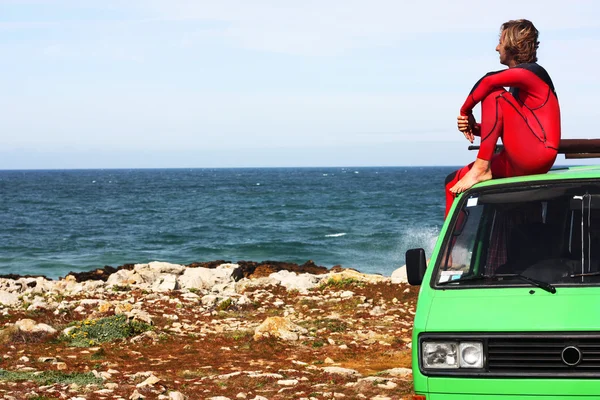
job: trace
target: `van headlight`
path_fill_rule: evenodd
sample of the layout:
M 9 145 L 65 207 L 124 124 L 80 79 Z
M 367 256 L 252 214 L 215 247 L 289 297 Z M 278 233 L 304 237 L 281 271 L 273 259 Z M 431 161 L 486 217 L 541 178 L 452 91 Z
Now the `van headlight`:
M 421 358 L 423 369 L 447 369 L 470 368 L 474 369 L 483 368 L 484 361 L 483 352 L 483 346 L 482 342 L 472 341 L 467 342 L 449 341 L 434 341 L 423 341 L 422 344 Z

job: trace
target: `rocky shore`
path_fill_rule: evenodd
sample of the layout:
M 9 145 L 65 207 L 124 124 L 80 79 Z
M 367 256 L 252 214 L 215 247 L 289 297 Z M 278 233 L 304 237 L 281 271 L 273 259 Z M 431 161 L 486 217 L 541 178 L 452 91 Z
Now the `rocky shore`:
M 58 280 L 35 277 L 3 276 L 0 283 L 0 399 L 135 399 L 270 399 L 409 399 L 412 392 L 410 363 L 411 333 L 418 289 L 407 284 L 402 269 L 395 271 L 391 277 L 367 274 L 338 267 L 328 269 L 309 262 L 303 265 L 272 262 L 215 262 L 183 265 L 160 262 L 109 267 L 86 273 L 72 273 Z

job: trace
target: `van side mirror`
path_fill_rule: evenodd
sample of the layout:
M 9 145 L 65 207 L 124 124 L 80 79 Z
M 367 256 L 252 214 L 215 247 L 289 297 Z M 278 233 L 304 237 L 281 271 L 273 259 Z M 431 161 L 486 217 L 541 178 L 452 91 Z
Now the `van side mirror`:
M 409 284 L 414 285 L 421 285 L 427 266 L 425 254 L 425 250 L 421 248 L 411 249 L 406 252 L 406 267 L 407 277 Z

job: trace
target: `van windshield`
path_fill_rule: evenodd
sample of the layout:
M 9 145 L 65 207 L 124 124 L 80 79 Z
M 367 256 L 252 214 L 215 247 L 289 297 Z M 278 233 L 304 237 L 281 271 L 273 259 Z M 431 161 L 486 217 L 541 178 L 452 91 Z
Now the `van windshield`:
M 434 276 L 436 286 L 446 289 L 480 286 L 514 286 L 527 284 L 511 275 L 519 275 L 556 285 L 600 285 L 600 185 L 588 182 L 577 183 L 529 185 L 525 188 L 494 189 L 473 194 L 468 198 L 463 199 L 461 207 L 455 214 L 452 226 L 445 241 Z

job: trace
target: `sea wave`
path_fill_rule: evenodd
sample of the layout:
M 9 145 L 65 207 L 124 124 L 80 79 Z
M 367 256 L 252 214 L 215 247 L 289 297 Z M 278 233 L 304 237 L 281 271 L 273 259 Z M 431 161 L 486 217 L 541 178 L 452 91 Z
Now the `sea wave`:
M 435 245 L 441 229 L 437 226 L 432 226 L 418 227 L 414 226 L 412 227 L 407 227 L 400 237 L 399 244 L 403 249 L 418 248 L 424 248 L 427 254 L 431 254 Z
M 324 236 L 326 237 L 339 237 L 344 236 L 348 233 L 334 233 L 336 234 L 330 234 Z

